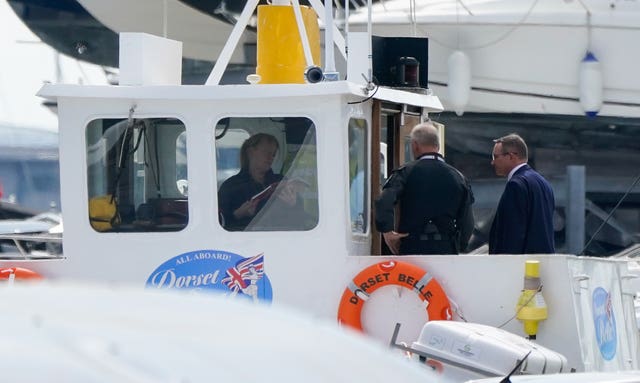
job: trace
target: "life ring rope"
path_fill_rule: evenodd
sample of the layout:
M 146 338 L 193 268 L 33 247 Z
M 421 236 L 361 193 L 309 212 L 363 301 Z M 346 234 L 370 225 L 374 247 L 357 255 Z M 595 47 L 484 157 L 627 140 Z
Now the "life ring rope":
M 391 285 L 399 286 L 415 292 L 423 302 L 430 320 L 448 320 L 452 318 L 449 300 L 441 286 L 432 274 L 419 267 L 407 262 L 391 260 L 391 261 L 377 263 L 362 270 L 348 283 L 343 293 L 338 310 L 338 322 L 358 330 L 363 331 L 361 320 L 361 314 L 364 304 L 376 290 L 384 286 Z

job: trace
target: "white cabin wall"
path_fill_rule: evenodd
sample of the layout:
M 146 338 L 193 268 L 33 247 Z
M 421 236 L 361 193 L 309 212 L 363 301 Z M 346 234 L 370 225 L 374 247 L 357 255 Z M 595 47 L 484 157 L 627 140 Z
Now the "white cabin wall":
M 335 312 L 338 302 L 331 299 L 310 301 L 306 293 L 279 295 L 293 285 L 304 286 L 312 282 L 309 270 L 331 270 L 344 261 L 344 253 L 365 253 L 369 242 L 353 241 L 348 224 L 348 164 L 346 114 L 327 113 L 327 110 L 347 110 L 341 106 L 346 102 L 336 97 L 316 97 L 281 101 L 285 104 L 295 102 L 298 110 L 308 111 L 289 115 L 309 117 L 315 122 L 317 131 L 317 151 L 320 218 L 317 227 L 307 232 L 226 232 L 219 224 L 217 218 L 217 186 L 215 178 L 215 157 L 213 139 L 214 124 L 221 118 L 233 115 L 259 116 L 287 114 L 274 112 L 273 105 L 258 105 L 248 112 L 243 104 L 232 100 L 220 103 L 216 110 L 212 110 L 206 101 L 136 101 L 135 117 L 177 117 L 187 125 L 187 154 L 189 162 L 189 224 L 181 232 L 159 233 L 98 233 L 89 226 L 87 199 L 85 125 L 92 119 L 105 117 L 126 118 L 132 102 L 109 100 L 97 101 L 62 100 L 61 112 L 68 123 L 75 125 L 73 129 L 61 129 L 61 159 L 65 229 L 65 254 L 69 264 L 63 273 L 71 278 L 127 282 L 142 285 L 159 264 L 181 253 L 202 249 L 217 249 L 236 253 L 246 258 L 265 252 L 265 270 L 272 282 L 275 303 L 284 303 L 317 312 Z M 64 116 L 70 108 L 86 111 L 86 115 Z M 336 285 L 334 297 L 340 294 L 342 287 Z M 308 271 L 291 273 L 289 268 Z
M 437 256 L 370 257 L 346 257 L 346 262 L 343 266 L 342 283 L 344 289 L 359 271 L 372 264 L 389 260 L 406 261 L 419 266 L 431 274 L 441 285 L 452 304 L 452 309 L 458 306 L 466 321 L 502 328 L 512 333 L 526 337 L 522 322 L 515 318 L 515 309 L 523 287 L 525 261 L 531 259 L 540 260 L 540 277 L 549 314 L 548 319 L 540 322 L 536 342 L 562 354 L 567 358 L 570 367 L 585 371 L 582 349 L 589 350 L 591 354 L 586 356 L 589 361 L 602 359 L 591 339 L 583 339 L 583 328 L 593 331 L 593 318 L 585 317 L 583 322 L 575 315 L 580 309 L 590 313 L 589 290 L 583 295 L 586 299 L 583 303 L 573 290 L 574 278 L 581 271 L 574 264 L 588 263 L 597 268 L 608 260 L 560 255 L 475 255 Z M 366 332 L 384 343 L 388 343 L 396 323 L 402 323 L 397 341 L 410 344 L 418 338 L 423 323 L 427 318 L 424 305 L 413 291 L 393 286 L 385 286 L 376 291 L 366 303 L 362 312 L 362 321 Z M 619 355 L 623 353 L 622 349 L 628 347 L 628 333 L 621 332 L 625 326 L 622 315 L 617 315 Z M 454 313 L 454 320 L 462 320 L 458 315 Z M 339 300 L 341 294 L 334 299 Z
M 273 304 L 282 304 L 305 310 L 324 317 L 331 312 L 335 313 L 336 305 L 329 296 L 319 296 L 313 292 L 319 287 L 335 289 L 338 295 L 339 286 L 329 286 L 344 260 L 344 256 L 349 250 L 347 238 L 349 214 L 348 203 L 348 168 L 347 127 L 343 113 L 331 112 L 343 110 L 341 97 L 315 97 L 306 101 L 300 100 L 295 102 L 302 103 L 300 107 L 310 111 L 309 117 L 316 123 L 319 207 L 320 216 L 317 228 L 307 232 L 292 232 L 282 233 L 282 240 L 277 240 L 274 233 L 261 233 L 264 240 L 272 249 L 269 258 L 265 258 L 265 270 L 269 270 L 274 294 Z M 292 291 L 291 285 L 300 287 Z M 243 248 L 245 244 L 240 244 L 238 250 Z M 276 262 L 281 264 L 271 267 Z
M 135 103 L 134 118 L 157 117 L 174 117 L 180 119 L 187 126 L 197 127 L 203 125 L 204 121 L 198 119 L 198 114 L 188 111 L 193 108 L 186 102 L 154 102 L 119 100 L 105 100 L 100 103 L 90 100 L 71 99 L 62 101 L 60 108 L 62 114 L 60 118 L 73 128 L 66 127 L 60 131 L 61 196 L 65 229 L 63 240 L 64 254 L 68 264 L 62 276 L 73 279 L 115 281 L 143 285 L 146 279 L 139 278 L 140 269 L 129 265 L 144 266 L 146 262 L 152 262 L 162 255 L 162 249 L 189 250 L 189 237 L 203 235 L 202 228 L 198 221 L 203 211 L 212 211 L 212 205 L 203 198 L 202 205 L 196 210 L 192 203 L 193 195 L 198 196 L 204 189 L 197 186 L 190 190 L 189 224 L 183 231 L 170 233 L 99 233 L 89 225 L 88 205 L 86 150 L 86 126 L 89 121 L 101 118 L 127 118 L 129 109 Z M 69 109 L 86 111 L 85 115 L 65 115 Z M 47 278 L 59 276 L 46 271 Z M 192 155 L 189 147 L 187 155 Z

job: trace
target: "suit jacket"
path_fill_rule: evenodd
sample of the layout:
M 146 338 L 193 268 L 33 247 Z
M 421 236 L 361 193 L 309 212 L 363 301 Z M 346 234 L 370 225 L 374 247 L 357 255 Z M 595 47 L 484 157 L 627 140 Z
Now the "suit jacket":
M 497 208 L 492 225 L 489 238 L 489 254 L 528 254 L 555 253 L 554 241 L 553 218 L 555 203 L 553 191 L 547 180 L 526 164 L 518 169 L 507 183 Z

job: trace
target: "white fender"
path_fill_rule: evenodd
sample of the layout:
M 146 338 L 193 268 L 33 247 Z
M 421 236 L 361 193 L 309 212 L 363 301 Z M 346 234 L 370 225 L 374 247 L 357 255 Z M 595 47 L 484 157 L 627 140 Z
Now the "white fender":
M 468 56 L 463 51 L 456 51 L 450 55 L 448 61 L 448 95 L 451 106 L 458 116 L 460 116 L 464 113 L 464 109 L 469 101 L 471 80 L 470 63 Z
M 587 116 L 591 117 L 595 117 L 598 113 L 602 106 L 603 100 L 603 77 L 600 63 L 592 52 L 588 51 L 580 64 L 579 73 L 579 97 L 580 103 Z

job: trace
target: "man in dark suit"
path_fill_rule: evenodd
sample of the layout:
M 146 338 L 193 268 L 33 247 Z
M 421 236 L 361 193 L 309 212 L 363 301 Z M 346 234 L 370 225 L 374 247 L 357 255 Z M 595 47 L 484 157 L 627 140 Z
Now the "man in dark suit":
M 552 187 L 542 176 L 528 165 L 528 149 L 523 139 L 518 134 L 511 134 L 495 140 L 492 156 L 492 164 L 497 175 L 507 177 L 508 180 L 496 211 L 490 232 L 489 241 L 489 254 L 528 254 L 555 253 L 554 241 L 553 218 L 555 203 Z
M 376 202 L 376 227 L 383 235 L 385 242 L 393 254 L 456 254 L 466 249 L 474 224 L 471 206 L 474 201 L 470 185 L 467 180 L 458 170 L 446 163 L 442 155 L 438 153 L 440 147 L 438 132 L 434 125 L 427 122 L 414 127 L 411 132 L 411 149 L 415 160 L 395 170 L 383 187 L 382 193 Z M 397 232 L 395 230 L 394 206 L 399 203 L 400 207 L 400 214 Z

